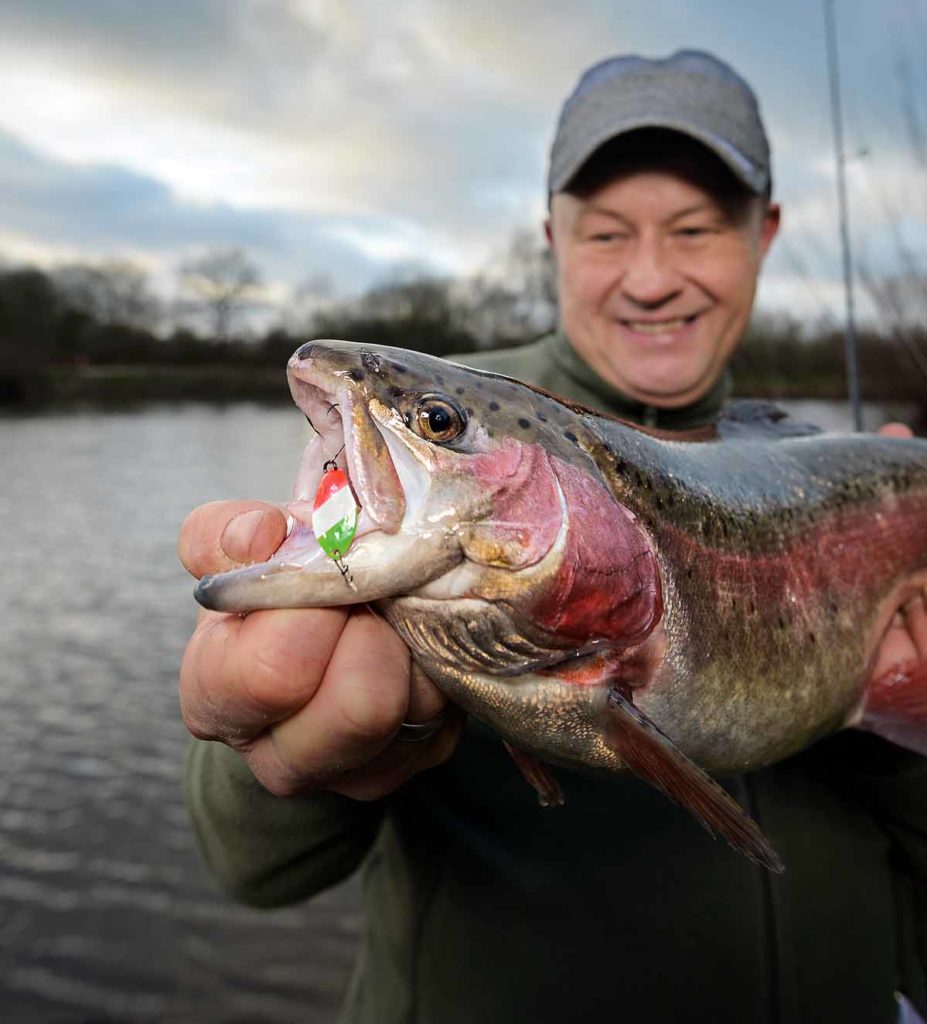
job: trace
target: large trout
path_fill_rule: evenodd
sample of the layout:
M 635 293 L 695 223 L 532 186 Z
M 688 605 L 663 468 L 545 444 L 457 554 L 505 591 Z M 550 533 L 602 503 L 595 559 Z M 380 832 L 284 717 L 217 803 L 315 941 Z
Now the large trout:
M 927 441 L 869 436 L 784 436 L 771 417 L 751 424 L 722 422 L 709 444 L 663 438 L 500 376 L 402 350 L 336 341 L 303 344 L 287 365 L 292 396 L 315 430 L 298 472 L 288 537 L 269 562 L 201 580 L 195 597 L 208 608 L 226 611 L 373 603 L 406 641 L 416 660 L 449 698 L 499 731 L 544 802 L 559 802 L 559 788 L 542 761 L 633 771 L 691 810 L 703 824 L 764 865 L 780 870 L 780 861 L 751 818 L 709 775 L 748 771 L 793 754 L 826 734 L 847 726 L 864 727 L 927 753 L 927 671 L 910 664 L 867 686 L 876 647 L 897 607 L 927 586 Z M 312 531 L 312 509 L 324 473 L 343 468 L 360 513 L 352 545 L 332 561 Z

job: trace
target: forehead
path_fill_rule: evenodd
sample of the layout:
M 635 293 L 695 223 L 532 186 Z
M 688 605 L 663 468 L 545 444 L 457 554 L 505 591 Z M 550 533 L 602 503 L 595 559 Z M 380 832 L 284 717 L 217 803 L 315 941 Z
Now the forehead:
M 732 217 L 732 212 L 719 196 L 688 178 L 661 170 L 627 172 L 604 183 L 594 191 L 582 197 L 564 193 L 554 195 L 550 201 L 553 225 L 568 225 L 597 214 L 615 214 L 630 222 L 639 223 L 650 221 L 663 222 L 689 211 L 699 211 L 723 217 Z

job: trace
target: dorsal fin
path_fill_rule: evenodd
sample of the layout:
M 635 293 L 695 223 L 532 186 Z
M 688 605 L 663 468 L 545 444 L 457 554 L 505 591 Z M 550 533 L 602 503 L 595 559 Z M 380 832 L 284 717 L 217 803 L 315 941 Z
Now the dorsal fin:
M 760 438 L 765 439 L 788 438 L 814 435 L 822 433 L 821 428 L 809 423 L 791 418 L 787 412 L 772 402 L 764 400 L 748 399 L 740 399 L 729 403 L 723 407 L 715 423 L 718 438 L 723 440 L 735 438 L 740 439 Z

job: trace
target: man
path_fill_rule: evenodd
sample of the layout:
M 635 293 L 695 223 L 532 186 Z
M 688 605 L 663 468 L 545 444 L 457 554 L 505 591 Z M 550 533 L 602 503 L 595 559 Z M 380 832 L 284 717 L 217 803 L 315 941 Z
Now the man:
M 246 902 L 270 906 L 301 899 L 345 877 L 364 860 L 367 925 L 343 1019 L 350 1022 L 533 1023 L 587 1020 L 754 1022 L 895 1020 L 898 987 L 923 1006 L 927 900 L 927 773 L 923 759 L 864 734 L 840 734 L 777 766 L 725 782 L 762 825 L 789 868 L 776 878 L 706 836 L 689 817 L 636 779 L 557 770 L 568 797 L 564 808 L 543 812 L 490 731 L 445 711 L 445 699 L 415 667 L 395 633 L 366 609 L 262 611 L 245 618 L 204 613 L 183 662 L 181 699 L 186 720 L 196 737 L 222 742 L 193 744 L 187 766 L 187 799 L 207 860 L 222 883 Z M 718 412 L 729 388 L 725 368 L 747 325 L 761 263 L 778 229 L 779 208 L 770 202 L 769 150 L 753 94 L 732 70 L 705 54 L 684 51 L 662 62 L 620 57 L 589 70 L 563 109 L 551 155 L 549 238 L 557 265 L 562 331 L 524 349 L 468 359 L 589 404 L 671 430 L 704 424 Z M 180 557 L 196 577 L 267 557 L 284 536 L 283 514 L 256 501 L 208 505 L 192 514 L 181 532 Z M 927 652 L 927 612 L 918 600 L 900 612 L 881 649 L 875 671 Z M 406 743 L 417 725 L 428 739 Z

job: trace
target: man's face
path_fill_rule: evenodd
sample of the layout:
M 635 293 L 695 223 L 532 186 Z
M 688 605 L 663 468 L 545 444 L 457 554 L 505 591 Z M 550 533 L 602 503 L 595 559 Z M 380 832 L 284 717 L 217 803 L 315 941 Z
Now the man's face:
M 582 197 L 561 193 L 552 196 L 548 235 L 556 260 L 562 328 L 581 357 L 604 378 L 626 394 L 645 403 L 668 408 L 686 405 L 710 391 L 740 340 L 751 313 L 760 266 L 778 227 L 779 210 L 757 198 L 736 214 L 730 211 L 700 174 L 656 169 L 625 172 Z

